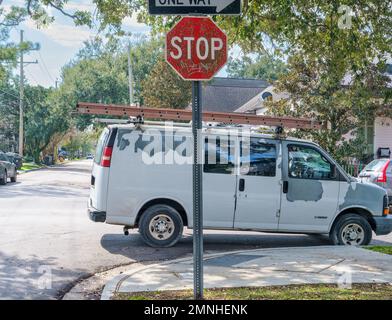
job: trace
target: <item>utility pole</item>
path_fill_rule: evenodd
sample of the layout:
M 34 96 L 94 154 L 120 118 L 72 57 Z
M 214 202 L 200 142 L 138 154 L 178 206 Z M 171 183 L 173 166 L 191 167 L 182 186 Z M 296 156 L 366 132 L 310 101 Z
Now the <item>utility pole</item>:
M 129 40 L 128 42 L 128 69 L 129 87 L 129 101 L 130 105 L 133 105 L 134 101 L 133 94 L 133 76 L 131 60 L 131 45 Z
M 19 154 L 22 158 L 23 157 L 23 153 L 24 133 L 23 112 L 24 87 L 24 72 L 23 68 L 24 64 L 23 57 L 23 51 L 21 47 L 23 43 L 23 30 L 20 30 L 20 84 L 19 88 L 20 92 L 19 91 L 20 96 L 19 101 L 19 148 Z
M 23 158 L 24 142 L 24 88 L 24 65 L 27 64 L 37 64 L 38 62 L 37 60 L 33 62 L 24 62 L 24 58 L 23 41 L 24 41 L 23 36 L 24 31 L 20 29 L 20 78 L 19 95 L 20 93 L 19 102 L 19 139 L 18 152 Z M 29 49 L 32 50 L 38 50 L 38 46 L 36 49 Z

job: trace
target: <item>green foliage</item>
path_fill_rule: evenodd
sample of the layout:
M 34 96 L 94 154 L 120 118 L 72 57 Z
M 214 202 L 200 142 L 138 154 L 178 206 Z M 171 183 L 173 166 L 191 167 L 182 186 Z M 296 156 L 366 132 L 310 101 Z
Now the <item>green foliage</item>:
M 77 131 L 70 135 L 70 137 L 63 142 L 62 148 L 67 151 L 68 151 L 71 157 L 72 158 L 85 156 L 89 153 L 93 153 L 94 148 L 97 140 L 97 135 L 96 131 L 90 131 Z
M 185 109 L 189 104 L 191 100 L 191 82 L 182 80 L 168 64 L 161 58 L 156 64 L 147 78 L 142 84 L 143 86 L 142 92 L 145 101 L 145 105 L 149 107 L 164 108 Z
M 303 55 L 297 55 L 289 59 L 289 68 L 288 73 L 279 79 L 275 84 L 278 90 L 290 94 L 289 98 L 278 101 L 271 101 L 267 103 L 269 112 L 276 115 L 313 118 L 323 122 L 327 126 L 321 130 L 304 131 L 300 130 L 294 133 L 299 137 L 312 139 L 320 144 L 328 151 L 339 159 L 351 156 L 355 156 L 360 159 L 367 156 L 366 151 L 367 143 L 364 137 L 362 128 L 367 120 L 370 125 L 374 120 L 375 116 L 382 110 L 386 103 L 384 93 L 387 87 L 388 78 L 374 65 L 363 70 L 360 74 L 352 73 L 348 76 L 349 64 L 348 60 L 344 59 L 337 61 L 334 56 L 334 52 L 324 53 L 323 60 L 315 59 L 311 60 Z M 341 137 L 351 132 L 354 138 L 350 141 Z
M 286 68 L 285 63 L 278 59 L 272 56 L 266 55 L 262 55 L 258 54 L 255 58 L 248 55 L 235 59 L 231 57 L 228 62 L 227 67 L 227 72 L 230 77 L 241 78 L 248 78 L 261 79 L 266 80 L 271 82 L 276 80 L 281 76 L 286 73 Z
M 0 0 L 0 83 L 7 78 L 6 73 L 9 72 L 11 67 L 15 65 L 17 54 L 18 47 L 13 43 L 9 42 L 9 33 L 11 29 L 19 24 L 24 18 L 26 13 L 24 9 L 15 6 L 11 6 L 10 10 L 8 11 L 1 7 L 2 0 Z
M 47 147 L 51 140 L 52 136 L 62 128 L 64 124 L 64 119 L 57 111 L 50 102 L 49 97 L 53 93 L 53 89 L 49 89 L 39 86 L 29 86 L 25 86 L 25 95 L 27 103 L 25 104 L 24 121 L 25 145 L 25 153 L 33 158 L 36 163 L 40 163 L 40 153 Z

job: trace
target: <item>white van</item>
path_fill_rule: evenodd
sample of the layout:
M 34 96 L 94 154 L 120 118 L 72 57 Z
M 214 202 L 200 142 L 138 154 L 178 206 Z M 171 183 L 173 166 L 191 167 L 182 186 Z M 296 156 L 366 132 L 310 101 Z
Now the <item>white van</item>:
M 320 146 L 308 141 L 256 133 L 246 134 L 235 132 L 231 129 L 204 128 L 202 133 L 204 142 L 203 187 L 203 223 L 205 229 L 245 230 L 286 233 L 329 234 L 333 243 L 341 245 L 367 245 L 371 240 L 373 230 L 378 236 L 392 232 L 392 217 L 389 213 L 387 192 L 379 186 L 359 182 L 345 173 L 343 169 Z M 138 228 L 143 239 L 149 246 L 160 247 L 173 246 L 181 238 L 184 225 L 192 229 L 192 152 L 191 128 L 178 126 L 168 130 L 159 125 L 139 125 L 127 124 L 108 126 L 103 132 L 98 143 L 91 178 L 91 192 L 88 207 L 89 216 L 92 221 L 124 226 L 124 232 L 132 228 Z

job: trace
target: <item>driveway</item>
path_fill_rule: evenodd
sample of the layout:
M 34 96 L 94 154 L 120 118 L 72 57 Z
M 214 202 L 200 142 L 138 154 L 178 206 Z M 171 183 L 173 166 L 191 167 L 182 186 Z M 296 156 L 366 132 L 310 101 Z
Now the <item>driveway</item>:
M 132 231 L 129 237 L 122 235 L 122 227 L 94 223 L 88 220 L 86 213 L 86 206 L 89 190 L 90 172 L 92 161 L 85 160 L 19 175 L 18 182 L 0 187 L 0 299 L 56 299 L 74 282 L 81 277 L 116 266 L 136 262 L 168 260 L 184 256 L 192 252 L 192 240 L 190 231 L 186 231 L 183 239 L 176 247 L 167 249 L 156 249 L 145 246 L 136 231 Z M 300 246 L 328 245 L 328 238 L 302 235 L 281 235 L 250 232 L 238 232 L 206 231 L 205 240 L 205 248 L 208 253 L 246 249 Z M 373 243 L 392 244 L 392 235 L 375 238 Z

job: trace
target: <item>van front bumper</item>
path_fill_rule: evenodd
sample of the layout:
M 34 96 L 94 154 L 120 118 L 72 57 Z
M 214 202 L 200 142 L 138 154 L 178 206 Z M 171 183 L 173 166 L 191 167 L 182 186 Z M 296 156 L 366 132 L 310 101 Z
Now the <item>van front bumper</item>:
M 386 235 L 392 232 L 392 215 L 388 215 L 384 217 L 374 217 L 374 218 L 376 225 L 375 231 L 376 235 Z
M 102 211 L 99 211 L 94 208 L 89 206 L 88 209 L 88 215 L 91 221 L 92 220 L 94 222 L 105 222 L 106 220 L 106 212 Z

